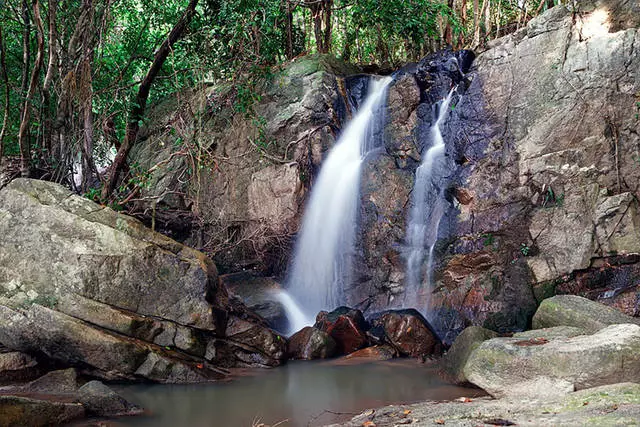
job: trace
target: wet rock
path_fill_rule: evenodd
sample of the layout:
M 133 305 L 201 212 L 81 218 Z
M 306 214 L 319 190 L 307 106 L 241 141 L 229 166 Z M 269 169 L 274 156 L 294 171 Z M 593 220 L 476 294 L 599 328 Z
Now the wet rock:
M 376 335 L 382 336 L 384 341 L 391 345 L 403 356 L 416 357 L 422 358 L 441 354 L 443 349 L 441 341 L 428 322 L 416 309 L 406 309 L 404 310 L 391 310 L 374 315 L 369 320 Z
M 35 427 L 57 425 L 62 425 L 81 418 L 85 416 L 85 411 L 83 407 L 80 403 L 52 401 L 19 396 L 0 396 L 0 426 L 7 427 L 20 427 L 24 426 Z
M 225 335 L 225 340 L 229 343 L 233 353 L 240 366 L 249 366 L 268 367 L 277 366 L 284 362 L 286 357 L 287 341 L 285 337 L 263 325 L 253 321 L 246 320 L 236 316 L 230 316 Z
M 317 315 L 316 322 L 314 327 L 329 334 L 335 341 L 337 345 L 337 352 L 340 354 L 348 354 L 366 346 L 368 342 L 366 331 L 368 327 L 367 323 L 361 311 L 347 307 L 340 307 L 330 312 L 322 311 Z
M 40 370 L 38 363 L 33 357 L 27 354 L 15 351 L 4 348 L 0 348 L 0 384 L 15 381 L 22 381 L 29 380 L 37 376 Z
M 375 346 L 367 347 L 354 352 L 344 357 L 349 360 L 361 359 L 365 361 L 380 361 L 389 360 L 394 358 L 398 356 L 398 351 L 390 345 L 377 345 Z
M 463 331 L 455 340 L 453 344 L 441 360 L 441 364 L 443 372 L 446 378 L 457 384 L 468 384 L 468 380 L 464 374 L 464 368 L 471 353 L 483 342 L 489 339 L 497 337 L 497 333 L 481 327 L 475 326 L 470 326 Z
M 557 326 L 571 326 L 583 329 L 590 332 L 595 332 L 609 325 L 625 323 L 631 323 L 640 324 L 640 319 L 628 316 L 615 309 L 579 296 L 569 295 L 558 295 L 551 298 L 545 299 L 541 304 L 533 318 L 532 325 L 534 329 L 547 328 Z
M 112 416 L 138 415 L 143 413 L 142 409 L 136 405 L 129 402 L 99 381 L 90 381 L 77 390 L 78 401 L 82 404 L 89 416 L 99 416 L 97 417 Z
M 337 354 L 337 345 L 335 341 L 329 334 L 314 327 L 308 326 L 299 331 L 289 338 L 287 354 L 292 358 L 308 360 L 317 359 L 324 359 L 332 357 Z
M 525 396 L 536 397 L 553 394 L 565 394 L 571 391 L 624 381 L 630 378 L 640 378 L 640 326 L 633 324 L 620 324 L 607 327 L 591 335 L 581 335 L 568 338 L 496 338 L 485 341 L 470 355 L 464 369 L 465 376 L 472 383 L 482 388 L 494 397 L 513 396 Z

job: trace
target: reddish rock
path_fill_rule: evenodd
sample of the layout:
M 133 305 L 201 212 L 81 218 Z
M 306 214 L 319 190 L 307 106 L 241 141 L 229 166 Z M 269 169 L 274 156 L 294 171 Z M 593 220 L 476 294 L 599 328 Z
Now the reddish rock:
M 305 327 L 290 337 L 288 344 L 288 354 L 291 359 L 302 359 L 306 360 L 330 358 L 336 354 L 337 349 L 337 345 L 335 341 L 330 335 L 325 332 L 313 327 Z
M 383 340 L 391 345 L 402 355 L 412 357 L 427 357 L 433 355 L 438 355 L 442 353 L 442 345 L 441 341 L 428 322 L 419 312 L 413 309 L 406 309 L 404 310 L 391 310 L 380 313 L 376 315 L 371 319 L 372 329 L 374 333 L 383 336 Z
M 380 361 L 389 360 L 395 358 L 399 353 L 392 347 L 388 345 L 377 345 L 375 346 L 367 347 L 354 352 L 344 357 L 347 359 L 353 360 L 354 359 L 364 359 L 372 361 Z
M 347 307 L 340 307 L 331 312 L 321 311 L 318 315 L 316 319 L 315 327 L 329 334 L 337 342 L 337 349 L 339 354 L 348 354 L 365 347 L 368 343 L 368 339 L 366 333 L 368 326 L 361 311 L 356 309 L 352 309 Z

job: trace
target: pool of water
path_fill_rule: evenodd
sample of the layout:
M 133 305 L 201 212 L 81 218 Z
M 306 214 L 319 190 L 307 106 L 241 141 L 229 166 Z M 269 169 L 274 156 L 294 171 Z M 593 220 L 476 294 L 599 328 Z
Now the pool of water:
M 449 400 L 464 396 L 476 396 L 480 394 L 480 390 L 457 387 L 447 384 L 440 379 L 433 368 L 412 360 L 394 361 L 347 365 L 334 362 L 293 362 L 276 369 L 256 371 L 228 382 L 203 385 L 127 385 L 113 387 L 124 397 L 142 406 L 149 412 L 148 416 L 119 419 L 117 425 L 153 427 L 248 427 L 262 423 L 270 426 L 277 423 L 280 427 L 317 426 L 348 419 L 367 408 L 399 403 L 410 403 L 428 399 L 437 400 Z

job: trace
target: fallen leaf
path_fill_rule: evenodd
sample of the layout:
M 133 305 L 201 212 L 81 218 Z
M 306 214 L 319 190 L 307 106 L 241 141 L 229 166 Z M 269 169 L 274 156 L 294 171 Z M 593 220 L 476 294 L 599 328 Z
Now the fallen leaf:
M 516 425 L 516 424 L 508 420 L 497 418 L 493 419 L 490 419 L 482 421 L 486 424 L 494 425 L 499 426 L 511 426 Z
M 446 422 L 442 419 L 438 419 L 434 420 L 434 423 L 440 425 L 444 425 L 445 423 Z
M 374 427 L 377 425 L 374 422 L 370 421 L 365 421 L 362 425 L 362 427 Z
M 407 415 L 411 413 L 413 411 L 406 409 L 408 410 L 404 410 L 404 415 Z
M 466 397 L 461 397 L 455 400 L 464 403 L 468 403 L 474 401 L 470 398 Z
M 588 401 L 584 401 L 583 404 L 583 406 L 586 406 L 590 403 Z
M 204 367 L 205 366 L 201 363 L 199 363 L 195 366 L 199 369 L 203 369 Z

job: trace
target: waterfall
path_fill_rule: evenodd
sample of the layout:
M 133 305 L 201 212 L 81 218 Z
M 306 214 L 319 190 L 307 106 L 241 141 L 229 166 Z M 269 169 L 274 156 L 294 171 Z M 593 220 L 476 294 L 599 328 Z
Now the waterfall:
M 300 305 L 308 317 L 307 324 L 312 324 L 318 311 L 335 308 L 344 302 L 343 289 L 349 282 L 351 259 L 354 248 L 354 235 L 356 228 L 356 219 L 359 203 L 360 172 L 362 163 L 368 152 L 375 148 L 373 142 L 376 131 L 384 125 L 381 113 L 384 109 L 386 90 L 393 78 L 385 77 L 378 80 L 372 80 L 369 85 L 369 93 L 351 121 L 347 124 L 338 141 L 330 151 L 313 186 L 309 200 L 305 210 L 301 229 L 296 245 L 294 256 L 287 283 L 287 288 L 291 295 Z
M 438 173 L 442 170 L 441 164 L 445 156 L 445 144 L 440 127 L 448 115 L 452 98 L 456 88 L 454 87 L 440 104 L 437 114 L 437 119 L 430 129 L 431 146 L 422 155 L 422 163 L 417 169 L 411 199 L 411 207 L 409 215 L 406 237 L 407 250 L 406 257 L 406 287 L 404 307 L 417 307 L 424 304 L 425 308 L 423 312 L 428 311 L 428 296 L 432 283 L 434 249 L 438 234 L 438 229 L 446 208 L 446 200 L 444 199 L 443 188 L 439 188 L 435 181 L 439 177 Z M 426 295 L 427 301 L 419 301 L 419 294 L 423 287 L 426 283 Z M 423 281 L 423 265 L 425 258 L 425 250 L 428 258 Z

